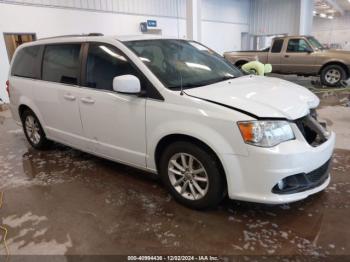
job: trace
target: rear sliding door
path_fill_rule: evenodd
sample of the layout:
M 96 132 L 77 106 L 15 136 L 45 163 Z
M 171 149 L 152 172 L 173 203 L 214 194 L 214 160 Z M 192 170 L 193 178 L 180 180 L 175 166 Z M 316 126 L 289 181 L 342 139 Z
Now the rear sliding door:
M 80 89 L 78 86 L 80 75 L 80 59 L 81 43 L 65 43 L 63 44 L 51 44 L 44 47 L 42 57 L 41 80 L 36 82 L 33 91 L 33 95 L 35 103 L 44 119 L 45 127 L 49 137 L 57 141 L 80 148 L 84 148 L 84 141 L 82 126 L 80 116 L 78 100 Z

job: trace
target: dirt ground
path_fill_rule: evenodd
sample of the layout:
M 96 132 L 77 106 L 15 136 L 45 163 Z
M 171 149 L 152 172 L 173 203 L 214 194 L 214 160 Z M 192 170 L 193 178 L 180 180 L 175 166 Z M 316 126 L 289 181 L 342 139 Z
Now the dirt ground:
M 154 175 L 96 157 L 58 144 L 51 150 L 42 152 L 32 149 L 26 141 L 21 128 L 15 124 L 8 110 L 0 113 L 0 191 L 4 192 L 3 205 L 0 211 L 0 223 L 8 229 L 7 242 L 10 253 L 14 255 L 90 255 L 110 255 L 114 254 L 135 255 L 185 254 L 210 255 L 306 255 L 322 257 L 330 255 L 350 256 L 350 107 L 345 106 L 349 91 L 324 91 L 320 88 L 318 94 L 322 101 L 319 114 L 337 134 L 337 142 L 333 160 L 331 185 L 324 191 L 297 203 L 273 206 L 226 200 L 216 209 L 202 212 L 191 210 L 175 202 Z M 311 88 L 309 80 L 293 80 Z M 0 247 L 0 254 L 7 254 L 2 241 Z M 4 233 L 0 231 L 1 239 Z

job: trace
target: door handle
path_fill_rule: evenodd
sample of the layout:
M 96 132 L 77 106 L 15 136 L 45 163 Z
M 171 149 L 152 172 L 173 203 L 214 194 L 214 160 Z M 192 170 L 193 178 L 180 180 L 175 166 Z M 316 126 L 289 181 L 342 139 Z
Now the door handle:
M 96 102 L 94 100 L 88 97 L 87 98 L 83 98 L 80 100 L 84 103 L 89 104 L 93 104 Z
M 65 94 L 64 97 L 65 99 L 71 101 L 75 101 L 76 99 L 76 97 L 70 94 Z
M 286 58 L 287 58 L 291 57 L 288 55 L 283 56 Z

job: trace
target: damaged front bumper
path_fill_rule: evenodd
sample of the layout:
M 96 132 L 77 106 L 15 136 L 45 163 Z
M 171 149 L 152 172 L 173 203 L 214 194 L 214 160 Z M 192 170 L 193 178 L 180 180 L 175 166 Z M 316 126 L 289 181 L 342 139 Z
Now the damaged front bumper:
M 225 168 L 232 177 L 227 181 L 234 181 L 228 185 L 229 197 L 233 199 L 272 204 L 279 204 L 297 201 L 305 198 L 326 188 L 330 181 L 330 165 L 335 143 L 335 134 L 326 130 L 323 123 L 316 120 L 317 116 L 313 115 L 291 122 L 292 129 L 295 135 L 295 139 L 280 144 L 272 148 L 264 148 L 247 145 L 248 149 L 248 156 L 226 155 Z

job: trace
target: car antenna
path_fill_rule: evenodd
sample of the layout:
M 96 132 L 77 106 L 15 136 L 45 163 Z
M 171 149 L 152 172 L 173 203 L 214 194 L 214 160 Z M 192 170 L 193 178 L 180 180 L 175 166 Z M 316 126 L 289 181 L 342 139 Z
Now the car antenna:
M 184 95 L 183 86 L 183 81 L 181 71 L 180 74 L 180 95 L 183 96 Z
M 182 75 L 181 71 L 179 71 L 180 75 L 180 95 L 182 96 L 184 95 L 183 86 L 183 82 Z M 178 21 L 179 19 L 179 15 L 178 0 L 176 3 L 176 7 L 177 19 L 178 17 L 177 22 L 180 22 Z M 179 23 L 177 23 L 177 27 L 178 39 L 179 37 Z

